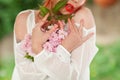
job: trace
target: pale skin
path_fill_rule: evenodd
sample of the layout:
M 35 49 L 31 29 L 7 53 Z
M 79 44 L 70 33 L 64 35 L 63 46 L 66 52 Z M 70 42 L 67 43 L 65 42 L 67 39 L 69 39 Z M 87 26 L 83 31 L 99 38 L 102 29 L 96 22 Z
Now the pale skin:
M 74 50 L 76 48 L 80 46 L 86 41 L 91 38 L 94 34 L 93 32 L 84 37 L 83 37 L 82 33 L 83 29 L 83 27 L 87 29 L 93 28 L 95 25 L 94 19 L 92 14 L 90 10 L 88 8 L 82 7 L 80 10 L 75 13 L 75 15 L 72 20 L 68 19 L 69 26 L 70 32 L 68 36 L 63 40 L 61 45 L 67 50 L 70 52 Z M 46 41 L 49 37 L 51 33 L 55 31 L 58 27 L 58 25 L 54 25 L 54 27 L 50 30 L 46 32 L 41 31 L 41 27 L 45 22 L 49 14 L 47 14 L 44 18 L 43 17 L 41 21 L 38 17 L 38 15 L 37 17 L 39 11 L 37 10 L 35 11 L 36 21 L 35 19 L 36 24 L 32 31 L 32 46 L 33 52 L 37 54 L 41 52 L 43 50 L 42 46 Z M 27 34 L 27 30 L 26 23 L 27 17 L 30 13 L 31 12 L 27 12 L 22 14 L 21 14 L 18 16 L 17 16 L 14 27 L 17 41 L 20 41 L 24 39 L 25 34 Z M 86 0 L 70 0 L 72 1 L 74 1 L 70 3 L 73 4 L 71 3 L 78 5 L 77 1 L 79 1 L 79 6 L 82 2 Z M 81 24 L 82 25 L 78 28 L 73 24 L 76 22 Z M 63 29 L 62 22 L 60 21 L 58 22 L 62 25 L 60 25 L 60 29 Z M 64 7 L 63 10 L 60 11 L 63 11 L 63 15 L 64 13 Z M 58 0 L 54 0 L 56 1 Z M 81 1 L 81 3 L 80 2 Z

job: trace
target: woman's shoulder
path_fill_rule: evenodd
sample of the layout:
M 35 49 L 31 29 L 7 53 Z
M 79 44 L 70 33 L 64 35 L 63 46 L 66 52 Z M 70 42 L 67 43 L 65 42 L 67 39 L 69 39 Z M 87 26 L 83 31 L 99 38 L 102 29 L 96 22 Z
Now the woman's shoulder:
M 16 24 L 20 25 L 21 22 L 24 26 L 24 23 L 26 26 L 27 19 L 30 13 L 34 12 L 36 10 L 29 9 L 28 10 L 24 10 L 19 12 L 16 17 L 15 22 L 15 26 Z
M 24 18 L 28 16 L 30 14 L 32 10 L 27 9 L 29 10 L 24 10 L 19 12 L 16 18 L 22 18 L 20 17 Z
M 25 37 L 24 36 L 27 32 L 27 26 L 26 28 L 27 19 L 28 15 L 32 12 L 29 10 L 26 10 L 19 12 L 17 16 L 16 17 L 14 25 L 14 29 L 16 36 L 17 39 L 21 40 Z
M 84 11 L 91 12 L 91 11 L 88 7 L 84 6 L 81 8 L 81 11 Z
M 89 29 L 95 26 L 95 23 L 94 18 L 92 12 L 89 8 L 85 7 L 82 7 L 81 9 L 77 11 L 76 16 L 77 17 L 81 18 L 79 19 L 84 19 L 85 23 L 85 27 L 88 29 Z
M 90 15 L 91 16 L 92 15 L 92 11 L 87 7 L 84 6 L 82 7 L 78 10 L 76 14 Z M 85 14 L 83 14 L 83 13 L 84 13 Z

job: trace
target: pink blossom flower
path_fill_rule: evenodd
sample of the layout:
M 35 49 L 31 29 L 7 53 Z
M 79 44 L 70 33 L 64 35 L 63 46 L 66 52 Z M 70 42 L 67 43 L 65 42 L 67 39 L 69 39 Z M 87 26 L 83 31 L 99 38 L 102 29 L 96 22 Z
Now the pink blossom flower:
M 67 32 L 66 32 L 63 30 L 59 30 L 59 37 L 60 39 L 64 39 L 65 37 L 66 35 L 67 37 Z
M 47 42 L 43 45 L 44 49 L 45 49 L 51 52 L 53 52 L 53 47 L 54 49 L 53 45 L 52 45 L 48 42 Z
M 25 37 L 23 41 L 22 41 L 20 46 L 23 51 L 27 52 L 32 55 L 33 54 L 31 45 L 32 45 L 31 39 L 31 35 L 30 34 L 26 34 L 28 35 L 25 35 Z
M 51 52 L 56 52 L 56 50 L 57 46 L 61 44 L 62 41 L 65 37 L 66 36 L 69 34 L 65 31 L 63 30 L 59 30 L 54 32 L 53 32 L 49 38 L 49 42 L 48 40 L 43 46 L 43 48 Z

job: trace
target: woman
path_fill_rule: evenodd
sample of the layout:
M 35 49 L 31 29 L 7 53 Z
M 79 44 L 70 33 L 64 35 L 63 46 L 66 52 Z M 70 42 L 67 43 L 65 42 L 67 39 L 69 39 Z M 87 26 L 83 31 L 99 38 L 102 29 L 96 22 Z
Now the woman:
M 85 0 L 69 0 L 67 4 L 69 8 L 73 8 L 74 15 L 75 15 L 72 19 L 68 19 L 68 21 L 70 32 L 65 38 L 59 46 L 57 47 L 56 54 L 51 54 L 46 50 L 42 48 L 43 45 L 49 37 L 51 33 L 55 31 L 57 28 L 55 25 L 53 28 L 46 32 L 44 32 L 41 30 L 41 26 L 48 20 L 46 20 L 49 15 L 48 13 L 45 17 L 39 16 L 39 10 L 29 10 L 23 11 L 17 16 L 14 27 L 14 41 L 15 61 L 15 67 L 13 75 L 12 80 L 88 80 L 90 79 L 89 68 L 91 62 L 94 56 L 97 52 L 98 50 L 95 44 L 96 39 L 96 29 L 95 24 L 91 11 L 87 8 L 82 5 L 85 3 Z M 24 58 L 24 52 L 19 49 L 19 45 L 20 45 L 22 40 L 24 40 L 24 39 L 25 34 L 32 33 L 32 49 L 35 54 L 36 54 L 34 57 L 34 62 L 32 62 Z M 60 0 L 45 0 L 44 5 L 45 6 L 49 8 L 51 8 Z M 64 7 L 59 11 L 63 14 L 71 14 L 69 13 L 71 12 Z M 60 29 L 63 29 L 63 27 L 64 26 L 60 25 Z

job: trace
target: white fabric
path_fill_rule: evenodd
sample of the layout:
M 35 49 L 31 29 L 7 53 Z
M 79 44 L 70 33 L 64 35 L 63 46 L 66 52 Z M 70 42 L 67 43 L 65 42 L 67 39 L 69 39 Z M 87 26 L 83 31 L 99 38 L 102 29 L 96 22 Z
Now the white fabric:
M 70 53 L 61 45 L 60 44 L 57 48 L 57 52 L 55 53 L 49 52 L 44 49 L 38 54 L 39 55 L 34 56 L 34 62 L 32 62 L 29 60 L 24 58 L 25 52 L 21 50 L 19 46 L 22 43 L 16 43 L 16 37 L 14 32 L 14 44 L 15 62 L 15 68 L 13 73 L 12 80 L 90 80 L 89 67 L 92 60 L 96 53 L 97 53 L 98 49 L 95 44 L 96 38 L 96 34 L 95 35 L 87 41 L 81 46 L 74 50 Z M 35 24 L 35 17 L 34 10 L 26 10 L 31 12 L 28 17 L 27 22 L 27 27 L 28 33 L 31 33 L 33 28 L 34 28 Z M 86 35 L 91 32 L 96 32 L 96 28 L 95 27 L 88 30 L 84 28 L 84 35 Z M 22 12 L 19 14 L 26 12 L 26 11 Z

